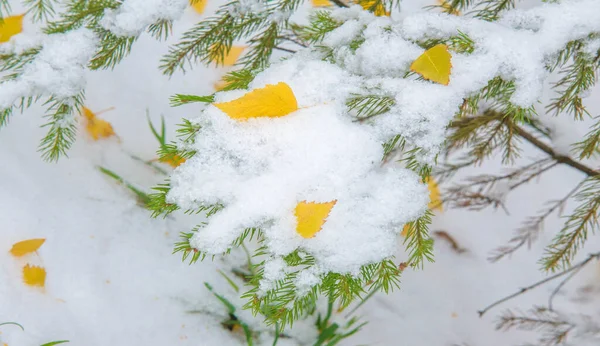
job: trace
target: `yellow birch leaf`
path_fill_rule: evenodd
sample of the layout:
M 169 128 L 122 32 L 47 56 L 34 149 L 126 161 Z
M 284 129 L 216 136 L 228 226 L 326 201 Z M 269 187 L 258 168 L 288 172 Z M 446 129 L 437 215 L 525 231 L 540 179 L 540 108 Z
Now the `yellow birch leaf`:
M 430 200 L 428 207 L 431 210 L 436 210 L 443 211 L 443 208 L 441 199 L 441 195 L 437 184 L 433 178 L 429 177 L 427 180 Z M 408 234 L 409 227 L 407 223 L 400 234 L 404 237 Z
M 30 286 L 36 286 L 43 287 L 45 286 L 46 272 L 44 268 L 27 264 L 23 269 L 23 279 L 25 283 Z
M 328 216 L 331 210 L 337 201 L 335 199 L 334 201 L 323 203 L 309 202 L 303 201 L 297 204 L 295 211 L 295 215 L 297 219 L 297 225 L 296 230 L 303 238 L 312 238 L 316 233 L 320 231 Z
M 382 1 L 378 0 L 359 0 L 359 3 L 361 7 L 366 10 L 370 10 L 374 5 L 376 9 L 372 12 L 376 16 L 387 16 L 389 17 L 391 13 L 388 11 L 386 11 L 385 7 Z
M 315 7 L 328 7 L 332 5 L 332 3 L 328 0 L 311 0 L 312 6 Z
M 9 41 L 11 37 L 22 32 L 22 25 L 24 14 L 15 16 L 5 17 L 2 24 L 0 24 L 0 43 L 7 42 Z
M 190 0 L 190 4 L 195 11 L 199 14 L 203 14 L 204 11 L 207 4 L 207 0 L 199 0 L 195 1 L 195 3 L 191 0 Z
M 42 246 L 45 241 L 45 238 L 39 238 L 37 239 L 30 239 L 18 242 L 13 245 L 10 251 L 11 254 L 16 257 L 20 257 L 25 255 L 36 251 Z
M 223 62 L 223 66 L 233 66 L 241 55 L 245 49 L 247 47 L 241 46 L 232 46 L 228 53 L 224 58 Z
M 419 74 L 424 78 L 444 85 L 448 85 L 450 79 L 451 67 L 451 55 L 448 50 L 448 47 L 444 44 L 439 44 L 427 50 L 414 61 L 410 66 L 410 70 Z
M 232 118 L 238 120 L 245 120 L 250 118 L 263 117 L 280 117 L 290 114 L 298 109 L 297 101 L 291 88 L 285 83 L 281 82 L 275 85 L 270 84 L 264 87 L 250 91 L 240 98 L 227 102 L 213 104 L 218 108 Z
M 115 135 L 112 125 L 108 122 L 102 119 L 98 118 L 96 114 L 92 112 L 89 108 L 83 106 L 83 112 L 82 114 L 86 122 L 85 126 L 88 133 L 94 140 L 97 140 Z

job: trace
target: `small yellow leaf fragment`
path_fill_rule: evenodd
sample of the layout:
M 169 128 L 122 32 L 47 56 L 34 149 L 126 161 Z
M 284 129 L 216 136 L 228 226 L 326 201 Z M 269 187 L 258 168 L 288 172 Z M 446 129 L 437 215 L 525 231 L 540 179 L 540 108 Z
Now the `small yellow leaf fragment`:
M 441 196 L 438 185 L 432 177 L 429 177 L 427 180 L 429 192 L 430 192 L 430 201 L 428 205 L 428 208 L 432 210 L 436 210 L 443 211 Z
M 190 0 L 190 4 L 195 11 L 199 14 L 203 14 L 204 11 L 207 4 L 207 0 L 198 0 L 196 1 Z
M 374 16 L 387 16 L 389 17 L 391 13 L 388 11 L 386 11 L 383 1 L 377 0 L 359 0 L 359 5 L 364 9 L 369 11 L 373 11 Z M 375 6 L 374 11 L 373 10 L 373 6 L 374 8 Z
M 180 165 L 184 163 L 186 160 L 185 158 L 175 154 L 175 155 L 167 157 L 160 158 L 159 161 L 163 163 L 167 164 L 174 168 L 176 168 Z
M 443 211 L 442 201 L 441 200 L 441 196 L 438 185 L 432 177 L 427 178 L 430 201 L 427 207 L 431 210 L 436 210 Z M 402 237 L 406 237 L 410 226 L 406 224 L 403 229 L 401 233 Z
M 96 114 L 92 112 L 89 108 L 83 106 L 82 113 L 85 120 L 85 126 L 88 133 L 94 140 L 98 140 L 103 138 L 107 138 L 115 135 L 112 125 L 108 122 L 102 119 L 98 118 Z
M 5 17 L 2 24 L 0 24 L 0 43 L 7 42 L 9 41 L 11 37 L 22 32 L 22 26 L 24 14 L 15 16 Z
M 223 63 L 224 66 L 233 66 L 237 61 L 245 49 L 247 47 L 241 46 L 232 46 L 228 53 L 224 58 Z
M 332 3 L 328 0 L 311 0 L 312 6 L 315 7 L 328 7 L 332 5 Z
M 281 117 L 290 114 L 298 109 L 297 101 L 291 87 L 285 83 L 281 82 L 275 85 L 268 85 L 263 88 L 256 89 L 249 92 L 237 99 L 227 102 L 213 104 L 218 108 L 232 118 L 238 120 L 246 120 L 250 118 L 263 117 Z
M 36 286 L 43 287 L 45 286 L 46 272 L 44 268 L 27 264 L 23 269 L 23 279 L 25 283 L 30 286 Z
M 451 67 L 451 55 L 448 50 L 448 47 L 444 44 L 439 44 L 427 50 L 414 61 L 410 66 L 410 70 L 419 74 L 424 78 L 444 85 L 448 85 L 450 79 Z
M 20 257 L 25 255 L 36 251 L 42 246 L 45 241 L 44 237 L 37 239 L 31 239 L 18 242 L 13 245 L 10 251 L 11 254 L 16 257 Z
M 296 231 L 304 238 L 310 238 L 314 237 L 316 233 L 320 231 L 328 216 L 331 210 L 337 201 L 336 200 L 324 203 L 309 202 L 303 201 L 297 204 L 295 211 L 295 215 L 297 219 L 297 224 Z

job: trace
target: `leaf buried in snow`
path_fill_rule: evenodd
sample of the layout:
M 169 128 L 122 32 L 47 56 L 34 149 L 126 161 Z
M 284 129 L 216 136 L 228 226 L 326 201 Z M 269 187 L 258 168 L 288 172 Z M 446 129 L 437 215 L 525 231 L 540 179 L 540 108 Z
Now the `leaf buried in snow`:
M 448 50 L 448 47 L 444 44 L 439 44 L 427 50 L 414 61 L 410 66 L 410 70 L 419 74 L 424 78 L 440 84 L 447 85 L 449 84 L 451 71 L 451 55 Z
M 316 233 L 320 231 L 328 216 L 332 208 L 333 208 L 337 201 L 335 199 L 334 201 L 323 203 L 309 202 L 303 201 L 297 204 L 295 211 L 295 215 L 297 219 L 297 224 L 296 231 L 304 238 L 310 238 L 314 237 Z
M 218 108 L 232 118 L 238 120 L 246 120 L 250 118 L 263 117 L 281 117 L 290 114 L 298 109 L 296 98 L 291 88 L 285 83 L 281 82 L 275 85 L 268 85 L 263 88 L 253 90 L 239 98 L 228 102 L 220 103 L 215 103 L 214 106 Z
M 0 25 L 0 43 L 7 42 L 9 41 L 11 37 L 22 32 L 22 26 L 24 14 L 15 16 L 5 17 Z

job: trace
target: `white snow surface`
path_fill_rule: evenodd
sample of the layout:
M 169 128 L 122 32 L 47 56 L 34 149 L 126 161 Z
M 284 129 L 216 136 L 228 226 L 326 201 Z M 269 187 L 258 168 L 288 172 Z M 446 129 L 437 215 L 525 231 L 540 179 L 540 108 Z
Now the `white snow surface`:
M 176 93 L 209 94 L 222 71 L 198 67 L 184 76 L 176 76 L 169 80 L 156 71 L 156 63 L 164 51 L 164 44 L 142 36 L 127 59 L 113 71 L 87 73 L 86 106 L 97 111 L 114 105 L 115 111 L 102 114 L 103 118 L 111 122 L 120 138 L 101 142 L 91 142 L 82 130 L 69 158 L 54 164 L 43 163 L 36 151 L 37 142 L 44 134 L 41 107 L 35 107 L 13 117 L 7 127 L 0 129 L 0 322 L 13 321 L 21 323 L 26 331 L 10 325 L 0 326 L 0 344 L 11 346 L 39 345 L 52 340 L 70 340 L 69 345 L 82 346 L 181 345 L 244 345 L 243 337 L 220 326 L 228 311 L 202 286 L 205 281 L 240 307 L 242 303 L 216 270 L 227 270 L 245 258 L 235 252 L 226 260 L 208 261 L 189 266 L 171 253 L 178 232 L 188 230 L 199 221 L 193 218 L 151 219 L 127 191 L 97 171 L 97 164 L 112 169 L 140 186 L 149 188 L 164 178 L 130 158 L 129 152 L 148 159 L 154 157 L 156 142 L 146 127 L 146 108 L 157 123 L 159 114 L 165 115 L 172 139 L 175 124 L 198 113 L 193 107 L 169 108 L 168 96 Z M 362 331 L 341 344 L 437 346 L 466 345 L 504 346 L 531 343 L 538 334 L 534 332 L 497 331 L 493 329 L 498 314 L 504 307 L 526 309 L 533 304 L 545 304 L 554 286 L 544 286 L 506 303 L 479 318 L 476 310 L 543 277 L 536 262 L 564 220 L 551 216 L 537 242 L 508 259 L 492 264 L 486 259 L 490 251 L 505 243 L 524 219 L 542 209 L 545 201 L 562 197 L 582 178 L 579 172 L 561 166 L 506 197 L 510 215 L 491 210 L 478 211 L 449 210 L 436 216 L 431 230 L 447 230 L 467 252 L 458 255 L 440 238 L 436 238 L 435 251 L 436 263 L 426 265 L 423 271 L 404 270 L 400 290 L 389 295 L 377 294 L 358 311 L 363 320 L 370 322 Z M 585 336 L 598 327 L 578 315 L 583 312 L 598 319 L 600 268 L 597 263 L 592 263 L 561 290 L 554 305 L 579 325 L 577 338 L 571 339 L 573 346 L 596 346 L 599 340 Z M 21 267 L 27 263 L 44 266 L 47 272 L 46 289 L 31 288 L 22 283 Z M 46 238 L 46 242 L 37 253 L 16 260 L 8 252 L 14 242 L 37 237 Z M 280 339 L 279 345 L 311 345 L 315 339 L 315 331 L 310 324 L 296 324 L 289 333 L 294 339 Z M 600 90 L 596 87 L 584 101 L 594 115 L 600 112 Z M 473 174 L 499 172 L 499 160 L 467 172 Z M 190 12 L 175 27 L 176 35 L 199 18 Z M 597 250 L 600 242 L 592 235 L 578 260 Z M 253 320 L 249 311 L 240 311 L 241 319 L 260 330 L 260 321 Z M 590 123 L 580 122 L 570 142 L 578 141 Z M 403 11 L 418 10 L 423 2 L 404 0 Z M 523 158 L 541 155 L 535 148 L 524 145 Z M 258 345 L 272 345 L 272 335 L 264 332 Z M 303 273 L 303 283 L 315 280 L 315 273 Z M 407 259 L 401 250 L 396 258 L 399 262 Z M 542 102 L 553 95 L 544 89 Z

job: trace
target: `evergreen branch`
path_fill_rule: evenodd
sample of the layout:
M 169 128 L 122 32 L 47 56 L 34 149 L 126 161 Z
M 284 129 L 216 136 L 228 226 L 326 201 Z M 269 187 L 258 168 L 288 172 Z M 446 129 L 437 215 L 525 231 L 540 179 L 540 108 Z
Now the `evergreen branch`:
M 272 51 L 277 45 L 277 40 L 279 36 L 279 27 L 277 23 L 273 22 L 263 31 L 251 39 L 249 40 L 250 48 L 247 54 L 241 59 L 240 64 L 244 65 L 244 67 L 250 70 L 261 70 L 267 67 Z
M 600 227 L 599 219 L 600 215 L 600 176 L 591 177 L 586 180 L 578 193 L 574 198 L 581 203 L 569 217 L 562 229 L 557 235 L 553 241 L 546 249 L 545 254 L 540 262 L 545 270 L 552 271 L 569 267 L 578 249 L 582 247 L 587 239 L 589 231 L 594 232 Z
M 355 115 L 358 121 L 363 121 L 381 114 L 388 112 L 395 103 L 394 99 L 388 96 L 372 95 L 356 95 L 349 99 L 348 99 L 346 104 L 349 112 L 355 112 Z
M 590 131 L 586 134 L 583 140 L 575 144 L 575 150 L 580 152 L 579 159 L 586 159 L 591 157 L 596 154 L 600 153 L 600 116 L 595 117 L 596 123 L 590 127 Z
M 34 22 L 40 21 L 44 20 L 45 21 L 54 16 L 55 12 L 54 10 L 54 6 L 57 5 L 57 0 L 24 0 L 23 3 L 27 8 L 26 14 L 31 14 Z
M 539 307 L 533 309 L 527 314 L 520 313 L 519 315 L 515 315 L 510 311 L 506 311 L 501 317 L 497 324 L 496 329 L 508 330 L 514 328 L 521 330 L 536 330 L 542 332 L 542 336 L 539 340 L 540 345 L 555 346 L 561 345 L 565 343 L 568 335 L 575 327 L 575 325 L 567 321 L 560 315 L 544 308 Z
M 594 253 L 589 255 L 587 259 L 560 272 L 551 276 L 536 282 L 526 287 L 522 288 L 518 291 L 499 300 L 489 305 L 483 309 L 478 312 L 480 317 L 481 317 L 490 310 L 497 306 L 501 304 L 525 293 L 549 282 L 568 274 L 574 271 L 579 270 L 580 267 L 584 267 L 594 259 L 600 259 L 600 253 Z
M 568 67 L 561 71 L 562 77 L 553 87 L 560 96 L 554 99 L 547 107 L 547 111 L 557 115 L 565 110 L 577 119 L 581 120 L 584 116 L 589 114 L 582 101 L 582 94 L 587 91 L 595 85 L 597 78 L 597 71 L 600 66 L 599 62 L 600 54 L 595 57 L 591 57 L 587 54 L 579 52 L 580 53 L 574 54 L 573 63 Z
M 537 239 L 538 235 L 543 229 L 543 225 L 547 217 L 556 211 L 563 209 L 566 203 L 579 189 L 585 181 L 585 180 L 578 184 L 568 193 L 563 198 L 549 203 L 550 206 L 544 210 L 537 216 L 528 218 L 521 227 L 517 229 L 516 233 L 509 241 L 507 245 L 497 248 L 488 259 L 493 262 L 496 262 L 506 256 L 511 254 L 526 244 L 529 247 Z
M 423 262 L 425 259 L 430 262 L 434 262 L 433 255 L 433 241 L 429 235 L 428 226 L 431 222 L 432 212 L 428 209 L 424 215 L 414 221 L 408 223 L 408 229 L 407 234 L 404 240 L 404 244 L 409 254 L 408 264 L 418 269 L 423 267 Z
M 157 192 L 149 195 L 149 200 L 147 204 L 147 208 L 152 212 L 151 216 L 155 218 L 161 215 L 165 218 L 171 213 L 181 208 L 176 204 L 167 202 L 167 195 L 170 190 L 170 183 L 167 181 L 166 183 L 160 184 L 151 189 Z
M 330 11 L 319 10 L 309 16 L 309 21 L 310 21 L 309 25 L 303 26 L 295 24 L 291 25 L 292 32 L 303 41 L 310 44 L 321 42 L 326 34 L 334 30 L 343 24 L 343 23 L 336 20 L 332 17 Z M 306 45 L 303 42 L 302 45 Z
M 97 23 L 104 14 L 106 9 L 116 9 L 121 3 L 116 0 L 69 0 L 62 14 L 60 19 L 48 23 L 44 31 L 47 34 L 63 33 L 74 30 L 83 26 L 98 27 Z
M 178 94 L 177 94 L 170 97 L 170 104 L 172 107 L 176 107 L 187 104 L 192 103 L 200 102 L 201 103 L 210 103 L 214 102 L 214 95 L 202 96 Z
M 60 156 L 66 155 L 67 151 L 75 140 L 76 130 L 76 122 L 73 118 L 82 104 L 83 96 L 82 94 L 69 100 L 58 100 L 51 96 L 44 104 L 48 105 L 46 118 L 50 120 L 41 127 L 48 127 L 49 129 L 46 135 L 42 140 L 38 148 L 41 153 L 43 159 L 52 162 L 57 161 Z
M 239 70 L 230 72 L 223 77 L 223 80 L 226 84 L 222 90 L 225 91 L 235 90 L 242 89 L 247 89 L 255 76 L 260 70 L 241 69 Z
M 134 44 L 138 37 L 137 36 L 127 37 L 118 36 L 107 30 L 103 29 L 97 29 L 96 31 L 101 40 L 100 49 L 94 56 L 89 63 L 89 68 L 93 70 L 110 68 L 113 69 L 123 58 L 129 54 Z
M 451 123 L 450 127 L 459 129 L 449 135 L 448 139 L 449 143 L 448 148 L 451 150 L 467 144 L 472 144 L 476 139 L 477 132 L 473 130 L 480 128 L 497 119 L 503 117 L 502 113 L 492 110 L 488 110 L 480 116 L 463 118 L 456 120 Z M 550 156 L 559 163 L 567 165 L 589 176 L 594 176 L 600 174 L 599 172 L 579 162 L 574 160 L 568 156 L 562 155 L 527 131 L 515 124 L 511 124 L 511 129 L 514 133 Z M 488 149 L 482 152 L 489 154 L 493 151 Z M 483 151 L 479 148 L 479 152 Z
M 487 21 L 496 21 L 499 17 L 502 12 L 509 10 L 515 7 L 515 0 L 485 0 L 478 3 L 477 6 L 483 6 L 483 9 L 477 11 L 475 17 L 480 18 Z
M 165 40 L 171 35 L 172 31 L 172 24 L 173 24 L 171 20 L 161 19 L 156 22 L 152 24 L 147 28 L 147 32 L 152 35 L 155 39 L 160 40 Z

